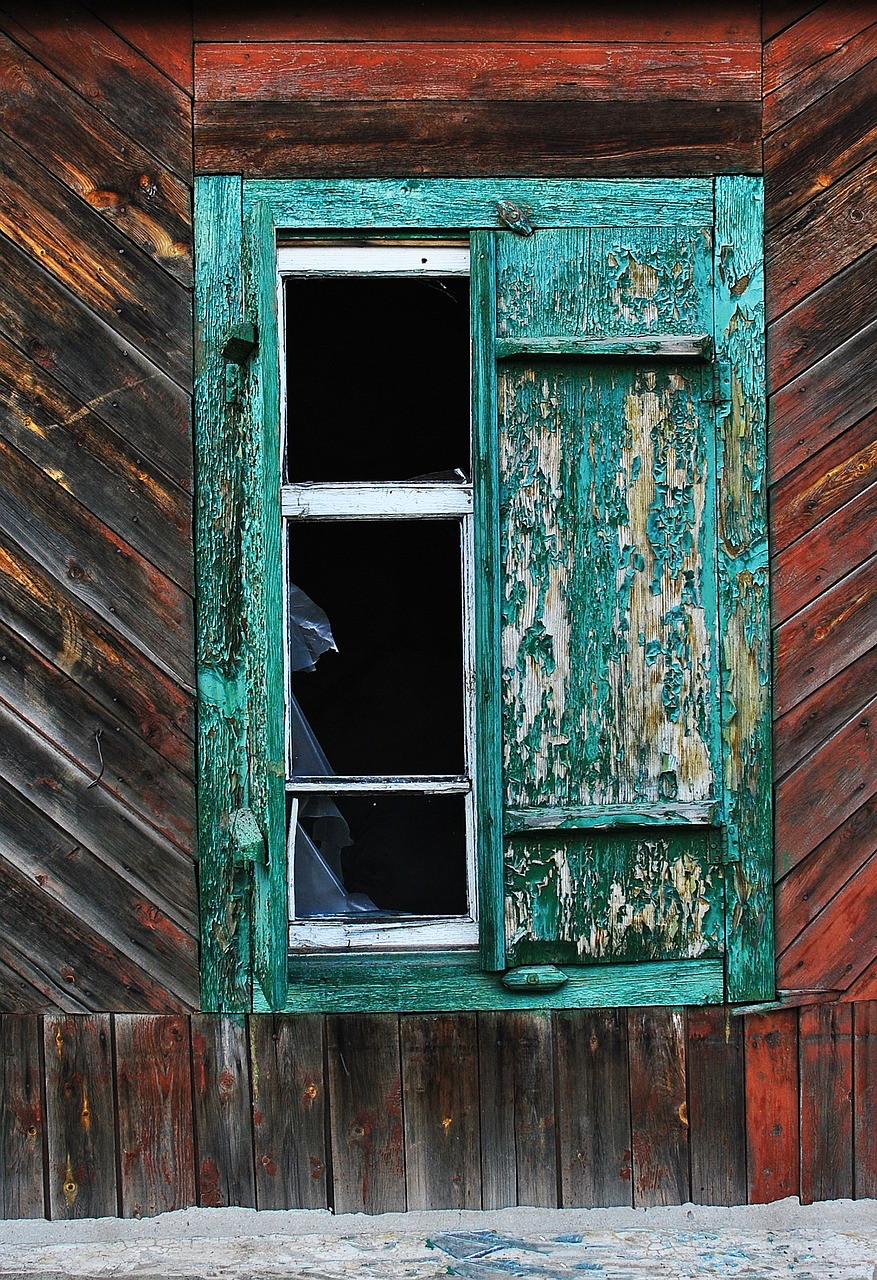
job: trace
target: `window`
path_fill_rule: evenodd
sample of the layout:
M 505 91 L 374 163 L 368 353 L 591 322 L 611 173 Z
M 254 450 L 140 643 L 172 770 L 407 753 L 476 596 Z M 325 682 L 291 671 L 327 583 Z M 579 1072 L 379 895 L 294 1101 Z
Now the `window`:
M 748 178 L 642 181 L 252 181 L 212 177 L 197 184 L 197 295 L 201 342 L 197 399 L 201 893 L 205 1008 L 459 1008 L 754 1000 L 771 995 L 769 684 L 765 518 L 760 181 Z M 471 337 L 471 455 L 465 386 Z

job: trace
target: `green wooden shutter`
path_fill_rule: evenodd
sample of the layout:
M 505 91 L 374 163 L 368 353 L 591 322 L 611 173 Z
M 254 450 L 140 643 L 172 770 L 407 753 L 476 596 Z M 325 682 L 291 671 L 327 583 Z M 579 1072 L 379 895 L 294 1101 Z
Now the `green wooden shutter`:
M 630 226 L 495 232 L 495 305 L 502 575 L 501 636 L 507 963 L 591 964 L 718 957 L 726 952 L 726 885 L 736 857 L 738 820 L 726 791 L 723 740 L 722 663 L 717 512 L 727 509 L 721 486 L 723 407 L 716 404 L 720 373 L 714 354 L 713 227 L 707 223 Z

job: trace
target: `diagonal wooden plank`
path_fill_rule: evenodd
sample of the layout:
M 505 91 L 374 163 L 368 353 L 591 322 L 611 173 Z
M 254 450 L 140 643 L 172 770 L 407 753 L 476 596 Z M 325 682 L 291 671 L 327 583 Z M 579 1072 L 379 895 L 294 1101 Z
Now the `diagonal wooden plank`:
M 76 997 L 69 984 L 60 978 L 56 981 L 45 966 L 39 966 L 33 956 L 27 956 L 18 948 L 13 945 L 8 936 L 0 941 L 3 969 L 26 984 L 33 994 L 32 1002 L 20 1012 L 32 1013 L 39 1010 L 63 1008 L 72 1013 L 89 1013 L 88 1005 Z M 9 1009 L 13 1013 L 19 1010 Z
M 18 631 L 34 649 L 85 689 L 112 714 L 135 731 L 187 776 L 193 774 L 193 708 L 191 698 L 115 631 L 90 612 L 13 543 L 0 533 L 0 570 L 3 576 L 3 590 L 0 594 L 0 618 L 10 629 Z
M 871 160 L 877 151 L 877 116 L 872 107 L 875 66 L 873 62 L 867 64 L 847 80 L 832 89 L 804 112 L 764 139 L 764 167 L 767 195 L 767 228 L 775 226 L 865 161 Z
M 877 410 L 861 419 L 829 441 L 824 448 L 786 476 L 773 489 L 771 496 L 771 538 L 773 551 L 780 551 L 873 483 L 877 477 Z
M 139 143 L 105 120 L 103 116 L 5 36 L 0 33 L 0 77 L 8 90 L 0 99 L 0 128 L 108 221 L 186 285 L 192 282 L 190 186 L 158 163 Z M 39 102 L 39 113 L 29 108 L 33 102 Z
M 3 802 L 2 847 L 3 861 L 41 889 L 40 914 L 50 918 L 55 905 L 60 905 L 167 988 L 181 1002 L 192 1003 L 198 992 L 197 956 L 193 935 L 182 930 L 141 888 L 127 880 L 124 867 L 109 865 L 95 856 L 89 848 L 71 838 L 59 825 L 48 820 L 41 810 L 0 780 L 0 796 Z
M 185 181 L 191 178 L 191 152 L 189 141 L 191 107 L 187 95 L 77 0 L 42 0 L 38 6 L 23 7 L 8 3 L 0 13 L 0 26 L 36 59 L 132 138 L 139 140 L 160 162 Z
M 67 584 L 72 595 L 120 633 L 187 692 L 194 687 L 192 599 L 104 525 L 62 487 L 33 466 L 0 438 L 0 462 L 5 480 L 0 496 L 0 521 L 11 538 L 57 580 Z
M 769 95 L 780 86 L 816 63 L 829 57 L 850 40 L 873 22 L 873 8 L 861 0 L 827 0 L 789 25 L 772 39 L 766 40 L 764 52 L 764 92 Z
M 877 236 L 877 163 L 870 159 L 810 201 L 767 236 L 766 249 L 767 318 L 769 323 L 873 247 Z
M 781 626 L 775 634 L 774 653 L 774 711 L 780 717 L 865 653 L 872 647 L 877 623 L 877 555 L 873 557 Z
M 780 778 L 791 772 L 799 763 L 853 718 L 871 698 L 873 689 L 877 687 L 877 646 L 873 646 L 815 689 L 776 721 L 774 760 L 776 777 Z
M 775 855 L 777 874 L 781 877 L 834 831 L 872 795 L 877 791 L 877 778 L 873 750 L 872 722 L 877 714 L 877 699 L 873 698 L 856 716 L 781 781 L 776 789 L 776 842 Z
M 873 795 L 807 856 L 801 860 L 777 886 L 776 903 L 777 953 L 785 951 L 844 887 L 855 873 L 877 854 L 877 795 Z
M 191 5 L 181 5 L 174 0 L 154 0 L 146 11 L 138 5 L 120 7 L 116 0 L 93 0 L 89 7 L 103 21 L 152 62 L 190 97 L 193 91 L 193 38 Z
M 847 79 L 877 56 L 877 23 L 862 30 L 818 61 L 804 65 L 795 76 L 764 97 L 764 133 L 772 132 L 815 103 L 836 85 Z
M 818 362 L 877 319 L 877 309 L 872 286 L 877 263 L 877 247 L 840 271 L 827 274 L 824 281 L 807 297 L 772 323 L 767 330 L 771 391 L 776 391 Z
M 877 482 L 857 495 L 801 538 L 773 557 L 771 563 L 772 617 L 775 625 L 779 625 L 865 561 L 874 550 L 874 531 L 877 526 Z
M 877 319 L 792 381 L 771 397 L 771 470 L 773 483 L 779 480 L 829 443 L 840 433 L 873 411 L 877 405 Z
M 35 1013 L 49 1007 L 51 1003 L 44 993 L 32 985 L 24 975 L 7 963 L 7 957 L 3 955 L 0 959 L 0 1014 L 13 1013 Z
M 193 587 L 192 553 L 190 542 L 192 507 L 190 496 L 153 466 L 139 442 L 127 442 L 61 386 L 49 373 L 0 335 L 0 436 L 81 501 L 99 519 L 189 594 Z

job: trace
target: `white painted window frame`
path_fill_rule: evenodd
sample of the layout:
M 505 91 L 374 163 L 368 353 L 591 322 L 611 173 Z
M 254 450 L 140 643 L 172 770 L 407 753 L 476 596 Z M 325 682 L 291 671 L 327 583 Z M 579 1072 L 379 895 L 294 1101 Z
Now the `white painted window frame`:
M 413 775 L 393 778 L 335 777 L 327 779 L 291 779 L 291 735 L 288 702 L 291 680 L 288 662 L 287 610 L 284 614 L 287 788 L 294 806 L 289 831 L 290 950 L 297 954 L 348 951 L 457 950 L 478 948 L 478 923 L 475 796 L 474 785 L 477 746 L 475 728 L 473 495 L 471 483 L 454 484 L 422 482 L 281 484 L 284 559 L 284 596 L 288 599 L 289 529 L 297 520 L 354 520 L 451 519 L 459 521 L 463 631 L 464 775 L 443 777 Z M 464 916 L 398 917 L 359 922 L 355 917 L 294 920 L 294 830 L 299 797 L 317 792 L 339 796 L 348 793 L 462 794 L 465 800 L 467 912 Z M 280 318 L 281 458 L 287 457 L 286 290 L 283 283 L 290 277 L 424 277 L 469 276 L 469 247 L 389 243 L 364 245 L 334 244 L 282 246 L 277 249 L 278 314 Z

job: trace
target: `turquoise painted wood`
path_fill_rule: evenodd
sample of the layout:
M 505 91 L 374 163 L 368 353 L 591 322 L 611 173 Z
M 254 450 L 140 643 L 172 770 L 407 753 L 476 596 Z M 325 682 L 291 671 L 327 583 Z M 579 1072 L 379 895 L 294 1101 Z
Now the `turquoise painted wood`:
M 728 838 L 728 999 L 741 1002 L 770 998 L 774 991 L 772 892 L 771 728 L 764 324 L 763 240 L 763 180 L 749 177 L 721 177 L 716 180 L 715 270 L 716 352 L 730 367 L 730 401 L 717 407 L 719 450 L 718 552 L 723 706 L 724 804 Z
M 293 230 L 321 228 L 410 230 L 449 229 L 470 230 L 502 227 L 498 205 L 507 200 L 528 211 L 536 227 L 629 226 L 635 224 L 646 227 L 698 227 L 712 223 L 713 187 L 712 179 L 568 180 L 544 179 L 432 179 L 404 178 L 385 180 L 250 180 L 245 183 L 244 204 L 267 203 L 277 226 Z
M 249 803 L 266 838 L 267 862 L 253 865 L 253 976 L 270 1007 L 282 1008 L 286 1000 L 288 928 L 285 767 L 285 703 L 283 645 L 283 585 L 280 498 L 281 471 L 280 460 L 279 339 L 276 309 L 276 238 L 269 209 L 261 203 L 247 209 L 244 231 L 244 280 L 248 320 L 256 324 L 257 348 L 246 369 L 242 440 L 243 506 L 242 532 L 248 721 Z
M 246 685 L 243 627 L 243 585 L 239 530 L 242 506 L 240 407 L 225 400 L 225 362 L 221 352 L 228 333 L 242 317 L 241 242 L 241 182 L 233 177 L 200 178 L 195 190 L 196 314 L 196 385 L 195 390 L 197 634 L 198 638 L 198 801 L 202 1006 L 206 1011 L 244 1011 L 251 1006 L 249 963 L 251 908 L 249 870 L 236 867 L 231 815 L 248 804 Z
M 480 959 L 484 970 L 502 970 L 505 966 L 503 895 L 502 774 L 500 690 L 500 544 L 498 498 L 498 447 L 496 421 L 495 336 L 495 246 L 492 236 L 475 230 L 471 235 L 470 256 L 472 324 L 472 452 L 476 576 L 474 585 L 476 673 L 476 801 Z
M 443 955 L 381 955 L 368 957 L 342 956 L 319 959 L 308 957 L 291 959 L 288 1010 L 307 1012 L 430 1012 L 478 1010 L 580 1008 L 701 1004 L 720 1004 L 723 998 L 724 976 L 722 959 L 713 959 L 592 966 L 560 966 L 569 980 L 558 990 L 539 992 L 530 987 L 509 992 L 500 975 L 481 971 L 477 955 L 463 953 Z M 255 1011 L 265 1010 L 257 994 Z

